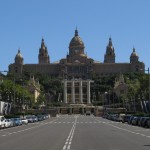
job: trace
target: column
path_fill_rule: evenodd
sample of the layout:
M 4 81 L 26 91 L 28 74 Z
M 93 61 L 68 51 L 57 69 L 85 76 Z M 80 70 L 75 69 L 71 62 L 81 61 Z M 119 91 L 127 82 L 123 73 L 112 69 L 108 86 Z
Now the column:
M 87 104 L 91 104 L 90 97 L 90 80 L 88 80 L 87 83 Z
M 83 103 L 83 94 L 82 83 L 82 79 L 79 84 L 79 95 L 80 103 Z
M 63 90 L 64 94 L 64 103 L 68 104 L 67 103 L 67 82 L 68 81 L 64 80 L 64 92 Z
M 75 91 L 74 80 L 72 80 L 71 92 L 72 102 L 73 103 L 75 103 Z

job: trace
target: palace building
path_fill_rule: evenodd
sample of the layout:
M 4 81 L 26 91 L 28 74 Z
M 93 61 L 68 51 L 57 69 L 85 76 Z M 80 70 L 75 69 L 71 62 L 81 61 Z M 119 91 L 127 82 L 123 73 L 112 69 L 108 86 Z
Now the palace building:
M 115 74 L 134 72 L 144 72 L 145 68 L 145 67 L 144 63 L 139 61 L 139 57 L 136 52 L 134 47 L 133 50 L 130 56 L 130 61 L 126 63 L 117 63 L 115 60 L 116 55 L 115 54 L 115 50 L 113 46 L 112 40 L 110 37 L 109 40 L 108 44 L 106 47 L 106 52 L 104 55 L 104 62 L 95 61 L 93 58 L 88 57 L 85 53 L 85 47 L 84 43 L 80 37 L 79 36 L 77 28 L 74 35 L 69 44 L 69 52 L 66 56 L 66 58 L 62 58 L 62 59 L 54 63 L 50 61 L 50 57 L 48 52 L 48 48 L 46 46 L 43 38 L 42 37 L 41 45 L 38 56 L 38 64 L 24 64 L 24 59 L 22 55 L 20 50 L 19 49 L 17 54 L 16 54 L 14 63 L 10 64 L 9 67 L 9 73 L 15 74 L 16 75 L 20 75 L 26 72 L 27 72 L 33 75 L 37 73 L 46 74 L 49 76 L 61 77 L 63 79 L 64 87 L 64 102 L 67 103 L 90 103 L 90 99 L 88 99 L 90 94 L 88 90 L 89 86 L 90 87 L 88 79 L 89 80 L 94 76 L 103 76 Z M 83 84 L 87 88 L 85 93 L 82 93 L 81 84 Z M 66 86 L 70 87 L 72 92 L 67 93 Z M 78 86 L 77 94 L 76 94 L 74 89 L 76 85 L 77 88 Z M 77 95 L 76 99 L 74 95 Z M 86 92 L 86 96 L 84 95 Z M 82 82 L 80 81 L 83 80 Z M 68 97 L 70 96 L 71 98 Z

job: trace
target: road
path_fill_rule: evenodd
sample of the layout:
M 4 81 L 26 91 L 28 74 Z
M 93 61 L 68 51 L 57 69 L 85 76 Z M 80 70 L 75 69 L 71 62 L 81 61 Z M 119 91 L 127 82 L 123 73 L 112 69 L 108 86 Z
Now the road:
M 74 115 L 64 115 L 56 118 L 51 118 L 44 121 L 26 125 L 0 130 L 0 150 L 70 150 L 128 150 L 150 150 L 150 129 L 143 128 L 126 124 L 115 122 L 99 117 L 90 116 Z

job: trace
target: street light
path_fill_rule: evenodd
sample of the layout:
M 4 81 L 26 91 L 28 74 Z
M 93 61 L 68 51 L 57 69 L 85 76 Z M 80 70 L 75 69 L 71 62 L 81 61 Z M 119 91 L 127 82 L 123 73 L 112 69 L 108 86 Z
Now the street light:
M 108 92 L 105 92 L 105 100 L 106 106 L 108 104 L 107 101 L 107 96 Z
M 149 92 L 149 103 L 148 101 L 149 105 L 149 109 L 150 109 L 150 77 L 149 70 L 149 66 L 147 70 L 144 71 L 148 71 L 148 80 Z M 150 111 L 150 110 L 149 110 L 149 111 Z

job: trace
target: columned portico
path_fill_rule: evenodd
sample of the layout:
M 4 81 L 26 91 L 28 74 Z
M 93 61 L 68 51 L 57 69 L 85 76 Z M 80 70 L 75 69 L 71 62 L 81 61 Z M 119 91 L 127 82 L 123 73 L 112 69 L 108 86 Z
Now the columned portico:
M 87 103 L 90 104 L 91 104 L 90 97 L 91 97 L 90 90 L 90 82 L 92 81 L 88 80 L 87 83 Z
M 71 94 L 72 102 L 74 105 L 75 101 L 75 91 L 74 80 L 72 80 L 72 82 L 71 86 L 72 84 L 71 89 Z
M 67 80 L 64 80 L 64 89 L 63 87 L 64 91 L 64 103 L 67 103 Z
M 81 79 L 79 89 L 79 93 L 80 103 L 83 103 L 83 92 L 82 81 Z
M 91 104 L 91 99 L 90 88 L 90 84 L 94 81 L 90 80 L 75 79 L 69 80 L 65 79 L 63 82 L 64 84 L 64 88 L 63 92 L 64 90 L 63 96 L 64 94 L 64 103 L 67 104 L 67 103 L 72 104 Z

